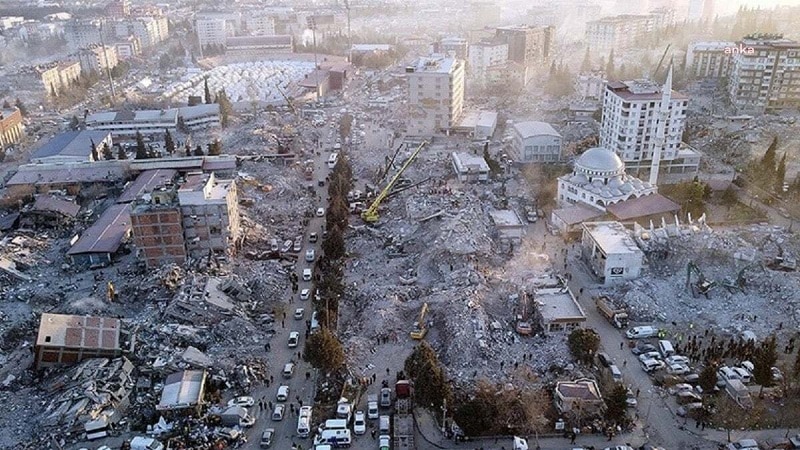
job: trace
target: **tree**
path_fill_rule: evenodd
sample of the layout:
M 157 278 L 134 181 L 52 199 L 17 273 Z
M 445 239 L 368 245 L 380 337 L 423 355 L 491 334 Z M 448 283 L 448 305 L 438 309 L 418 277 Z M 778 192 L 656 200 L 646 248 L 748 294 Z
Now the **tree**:
M 459 402 L 454 410 L 453 417 L 467 436 L 477 436 L 489 433 L 494 427 L 495 423 L 494 418 L 499 415 L 499 407 L 494 399 L 495 397 L 495 390 L 490 384 L 483 380 L 478 382 L 476 390 L 469 398 Z
M 27 108 L 22 101 L 18 98 L 16 98 L 15 102 L 15 106 L 18 110 L 19 108 L 20 113 L 23 117 L 27 117 L 28 116 L 28 112 Z
M 415 400 L 420 406 L 431 407 L 435 411 L 440 411 L 443 406 L 451 397 L 451 390 L 443 369 L 433 348 L 425 341 L 421 341 L 414 349 L 411 354 L 406 360 L 404 366 L 405 372 L 414 382 L 414 394 Z
M 600 340 L 599 335 L 592 329 L 577 328 L 571 332 L 568 338 L 568 346 L 572 354 L 575 359 L 588 365 L 592 363 L 595 354 L 599 348 Z
M 104 160 L 109 160 L 113 159 L 113 154 L 109 145 L 108 142 L 104 142 L 103 145 L 102 149 L 103 157 Z
M 353 121 L 354 120 L 352 115 L 348 113 L 343 114 L 340 120 L 339 129 L 340 136 L 343 141 L 350 135 L 352 127 Z
M 141 133 L 137 131 L 135 136 L 136 142 L 136 150 L 135 159 L 148 159 L 148 154 L 146 146 L 143 137 Z
M 715 362 L 707 362 L 699 375 L 698 385 L 701 386 L 704 392 L 712 392 L 717 383 L 717 379 L 716 372 L 719 365 Z
M 124 147 L 120 146 L 119 147 L 117 157 L 118 160 L 123 160 L 127 159 L 127 154 Z
M 208 77 L 204 78 L 204 99 L 206 104 L 211 104 L 212 102 L 210 90 L 208 84 Z
M 327 372 L 332 372 L 342 367 L 345 362 L 345 354 L 341 343 L 331 330 L 327 327 L 322 327 L 320 330 L 310 335 L 307 343 L 304 348 L 303 358 L 307 361 L 314 367 Z
M 204 153 L 202 149 L 201 145 L 197 145 L 194 152 L 194 156 L 204 156 Z
M 792 374 L 795 381 L 800 381 L 800 348 L 798 348 L 798 351 L 795 357 L 795 358 L 792 370 Z
M 611 78 L 615 77 L 615 73 L 614 50 L 612 49 L 609 55 L 609 57 L 605 70 L 607 79 L 611 79 Z
M 210 156 L 219 156 L 222 152 L 222 145 L 220 140 L 219 139 L 215 139 L 215 140 L 208 144 L 208 153 L 206 153 Z
M 773 137 L 773 139 L 768 147 L 759 164 L 760 170 L 761 173 L 759 175 L 767 178 L 767 180 L 772 180 L 772 177 L 775 172 L 776 168 L 776 153 L 778 141 L 777 142 L 777 137 Z
M 591 65 L 591 61 L 590 50 L 588 46 L 587 48 L 584 57 L 584 58 L 581 64 L 580 71 L 583 73 L 587 72 L 592 69 Z
M 786 172 L 786 153 L 784 152 L 776 170 L 774 178 L 774 192 L 779 195 L 783 195 L 783 188 L 785 180 Z
M 332 260 L 337 260 L 343 258 L 345 255 L 346 250 L 345 246 L 345 242 L 341 228 L 337 224 L 330 228 L 329 227 L 329 232 L 326 238 L 322 243 L 322 249 L 326 257 Z
M 606 412 L 605 417 L 614 423 L 622 425 L 626 423 L 627 417 L 627 393 L 628 389 L 624 384 L 614 383 L 614 386 L 610 394 L 606 398 L 605 402 L 606 406 Z
M 165 131 L 165 149 L 167 153 L 171 155 L 175 152 L 175 143 L 173 138 L 168 128 Z
M 731 184 L 729 185 L 722 194 L 720 199 L 722 204 L 729 208 L 735 205 L 738 201 L 738 195 L 736 191 Z
M 777 350 L 776 352 L 777 343 L 774 334 L 762 342 L 755 352 L 753 359 L 754 368 L 753 373 L 754 381 L 760 385 L 759 397 L 763 399 L 763 389 L 772 385 L 772 368 L 775 364 L 777 360 Z
M 91 152 L 91 156 L 93 161 L 97 161 L 100 159 L 98 153 L 96 145 L 92 138 L 90 140 Z
M 219 105 L 220 109 L 220 118 L 221 126 L 224 128 L 228 127 L 230 115 L 232 114 L 233 110 L 232 104 L 227 96 L 226 92 L 223 88 L 222 90 L 218 91 L 216 101 Z

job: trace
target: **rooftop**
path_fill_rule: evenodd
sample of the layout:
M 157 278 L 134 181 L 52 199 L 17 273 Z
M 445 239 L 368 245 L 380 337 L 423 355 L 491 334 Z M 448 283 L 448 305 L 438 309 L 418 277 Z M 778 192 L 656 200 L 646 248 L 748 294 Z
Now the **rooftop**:
M 69 164 L 28 164 L 19 167 L 17 172 L 6 182 L 6 186 L 19 185 L 38 185 L 106 182 L 115 182 L 125 177 L 127 162 L 114 160 L 112 161 L 86 162 Z
M 92 253 L 115 253 L 119 248 L 123 240 L 131 228 L 130 209 L 129 204 L 116 204 L 111 206 L 96 220 L 94 224 L 81 234 L 80 238 L 70 249 L 67 253 L 69 255 Z
M 584 223 L 583 227 L 606 255 L 613 254 L 628 254 L 643 253 L 636 244 L 622 224 L 618 222 L 606 221 L 608 222 L 594 222 Z
M 597 384 L 594 380 L 586 379 L 582 379 L 574 381 L 560 381 L 556 383 L 556 391 L 560 393 L 563 398 L 575 398 L 583 400 L 602 400 L 602 396 L 600 392 Z
M 556 216 L 567 225 L 569 226 L 578 224 L 588 220 L 600 217 L 604 215 L 604 213 L 596 209 L 579 203 L 574 206 L 561 209 L 553 210 L 552 214 Z
M 491 217 L 494 222 L 495 226 L 501 227 L 522 226 L 522 222 L 514 210 L 496 210 L 489 213 Z
M 669 213 L 672 215 L 680 210 L 680 205 L 667 198 L 660 194 L 656 193 L 636 198 L 632 198 L 628 200 L 606 206 L 606 210 L 613 215 L 618 220 L 624 221 L 651 215 Z
M 727 48 L 731 48 L 736 46 L 736 43 L 731 41 L 700 41 L 696 42 L 692 42 L 689 46 L 692 51 L 704 51 L 717 50 L 721 51 Z
M 108 112 L 103 112 L 91 114 L 85 119 L 85 123 L 89 126 L 100 123 L 114 122 L 119 123 L 142 122 L 152 122 L 156 121 L 163 122 L 177 122 L 178 109 L 166 109 L 162 110 L 146 110 L 130 111 Z
M 182 107 L 178 109 L 179 115 L 185 120 L 191 120 L 197 118 L 220 114 L 220 106 L 216 103 L 209 104 L 200 104 L 193 106 Z
M 227 196 L 233 185 L 234 180 L 222 180 L 217 178 L 212 174 L 189 174 L 186 178 L 186 182 L 179 187 L 178 192 L 180 206 L 202 205 L 214 203 L 222 204 L 227 202 Z
M 498 113 L 494 111 L 470 110 L 469 111 L 465 111 L 465 113 L 459 122 L 458 127 L 473 129 L 476 127 L 482 127 L 491 128 L 495 127 L 497 123 Z
M 474 172 L 476 167 L 478 172 L 484 172 L 488 173 L 490 169 L 485 159 L 481 156 L 474 155 L 466 152 L 452 152 L 452 157 L 460 173 L 461 172 Z
M 651 80 L 631 80 L 629 81 L 613 81 L 606 84 L 606 89 L 612 92 L 620 97 L 624 100 L 635 100 L 640 101 L 661 100 L 662 96 L 662 87 Z M 671 92 L 671 100 L 688 100 L 689 96 L 673 90 Z
M 94 349 L 120 349 L 120 330 L 121 320 L 114 318 L 83 316 L 42 313 L 37 339 L 36 346 L 60 347 Z
M 449 74 L 453 69 L 456 64 L 456 60 L 454 58 L 440 57 L 420 57 L 412 67 L 415 72 L 428 73 L 440 73 Z
M 575 163 L 576 167 L 586 170 L 604 172 L 614 172 L 624 169 L 624 163 L 614 151 L 601 147 L 595 147 L 587 150 L 578 157 Z
M 49 195 L 37 195 L 32 208 L 33 211 L 39 211 L 56 212 L 68 217 L 75 218 L 80 210 L 80 206 L 76 203 Z
M 547 288 L 537 289 L 534 298 L 540 313 L 546 322 L 557 321 L 567 319 L 573 319 L 586 320 L 586 315 L 568 288 L 556 287 L 558 288 Z
M 545 135 L 561 137 L 561 136 L 549 123 L 536 121 L 525 121 L 516 123 L 513 126 L 515 131 L 521 135 L 524 138 L 542 135 Z
M 143 172 L 133 181 L 128 184 L 117 200 L 117 203 L 129 203 L 135 201 L 140 195 L 151 191 L 157 187 L 165 184 L 165 182 L 173 180 L 177 174 L 177 171 L 173 169 L 159 169 L 155 170 L 147 170 Z
M 31 158 L 35 160 L 49 157 L 60 156 L 67 156 L 74 157 L 89 161 L 91 156 L 91 143 L 93 142 L 98 145 L 111 134 L 106 131 L 69 131 L 58 134 L 51 139 L 45 144 L 34 152 Z
M 203 370 L 188 370 L 171 374 L 166 378 L 160 400 L 156 408 L 158 410 L 173 410 L 190 408 L 201 402 L 206 380 L 206 372 Z
M 238 47 L 257 47 L 288 46 L 292 45 L 292 35 L 273 35 L 271 36 L 248 36 L 230 37 L 226 38 L 226 46 L 230 49 L 235 49 Z

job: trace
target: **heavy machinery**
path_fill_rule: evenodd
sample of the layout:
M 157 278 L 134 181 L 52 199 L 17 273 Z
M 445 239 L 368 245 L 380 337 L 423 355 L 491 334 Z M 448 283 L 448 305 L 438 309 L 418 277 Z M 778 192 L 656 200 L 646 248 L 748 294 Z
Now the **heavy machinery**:
M 521 296 L 515 294 L 513 297 L 517 297 L 519 310 L 519 314 L 516 315 L 515 320 L 515 329 L 520 335 L 527 336 L 532 333 L 532 327 L 529 321 L 529 299 L 526 292 L 523 292 Z
M 377 222 L 379 219 L 378 209 L 382 201 L 386 198 L 393 188 L 404 172 L 416 158 L 424 147 L 427 145 L 427 141 L 423 141 L 401 167 L 399 171 L 394 176 L 375 199 L 368 209 L 362 212 L 361 216 L 363 220 L 369 223 Z
M 392 448 L 395 450 L 416 450 L 414 439 L 415 433 L 414 419 L 412 406 L 413 386 L 410 381 L 405 379 L 403 374 L 399 374 L 398 379 L 395 385 L 395 413 L 393 419 L 393 444 Z
M 424 339 L 427 332 L 427 327 L 425 321 L 425 317 L 427 313 L 428 309 L 428 304 L 424 303 L 420 311 L 418 319 L 414 324 L 414 328 L 410 333 L 410 335 L 413 339 L 418 340 Z
M 616 305 L 611 298 L 602 295 L 595 298 L 595 302 L 598 310 L 612 325 L 619 329 L 628 328 L 628 317 L 627 310 Z
M 113 302 L 116 298 L 116 291 L 114 285 L 111 281 L 108 281 L 107 286 L 107 299 L 109 302 Z
M 783 247 L 770 235 L 767 235 L 758 248 L 763 252 L 766 245 L 771 242 L 776 246 L 778 253 L 776 257 L 766 263 L 767 268 L 772 269 L 770 270 L 784 271 L 788 272 L 797 270 L 797 263 L 796 259 L 785 255 Z
M 296 108 L 293 101 L 285 92 L 280 86 L 276 85 L 276 87 L 279 92 L 286 102 L 287 105 L 295 116 L 299 116 Z
M 765 270 L 763 264 L 759 262 L 755 262 L 744 267 L 739 271 L 736 280 L 733 280 L 727 277 L 723 282 L 723 286 L 727 288 L 731 292 L 739 291 L 743 293 L 747 285 L 747 279 L 745 275 L 746 271 L 753 268 L 760 268 L 762 271 Z
M 703 294 L 706 298 L 710 298 L 709 295 L 710 290 L 714 288 L 717 284 L 715 281 L 707 279 L 699 268 L 695 263 L 690 261 L 687 265 L 687 288 L 690 288 L 693 296 L 696 297 L 698 293 Z M 697 281 L 692 284 L 692 272 L 697 276 Z

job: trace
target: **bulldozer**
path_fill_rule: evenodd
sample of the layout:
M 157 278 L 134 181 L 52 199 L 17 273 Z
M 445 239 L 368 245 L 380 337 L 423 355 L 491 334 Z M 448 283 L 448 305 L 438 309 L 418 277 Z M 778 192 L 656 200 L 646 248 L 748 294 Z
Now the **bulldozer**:
M 418 320 L 414 323 L 412 331 L 410 333 L 411 337 L 416 340 L 423 340 L 427 332 L 427 328 L 426 324 L 425 319 L 428 309 L 428 304 L 424 303 L 419 313 Z
M 709 293 L 717 284 L 715 281 L 707 279 L 699 268 L 695 263 L 690 261 L 687 265 L 687 288 L 690 288 L 692 293 L 693 297 L 697 297 L 697 293 L 704 295 L 707 299 L 710 298 Z M 692 284 L 692 272 L 697 276 L 697 281 Z
M 519 314 L 516 315 L 515 320 L 515 329 L 517 333 L 524 336 L 529 336 L 532 332 L 532 327 L 529 321 L 529 299 L 527 293 L 523 292 L 521 296 L 517 296 L 518 300 Z

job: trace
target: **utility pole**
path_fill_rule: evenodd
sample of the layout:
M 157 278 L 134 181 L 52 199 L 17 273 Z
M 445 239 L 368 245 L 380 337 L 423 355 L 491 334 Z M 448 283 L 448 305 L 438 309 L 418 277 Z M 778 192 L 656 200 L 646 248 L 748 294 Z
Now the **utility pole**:
M 313 15 L 307 18 L 307 24 L 308 28 L 312 30 L 312 39 L 314 58 L 314 75 L 315 79 L 316 101 L 319 102 L 320 100 L 319 83 L 318 62 L 316 40 L 316 21 Z
M 351 27 L 351 9 L 349 4 L 349 0 L 343 0 L 345 6 L 347 17 L 347 26 L 348 48 L 348 62 L 352 62 L 352 50 Z
M 104 42 L 104 33 L 103 26 L 104 22 L 100 20 L 100 41 L 104 57 L 106 68 L 106 72 L 110 87 L 111 96 L 110 97 L 111 105 L 114 106 L 115 102 L 115 91 L 111 69 L 110 70 L 107 49 Z

